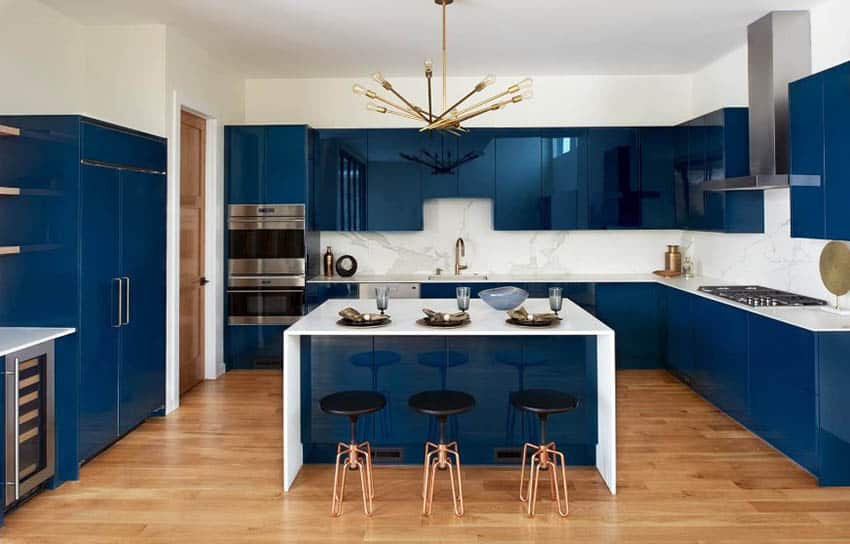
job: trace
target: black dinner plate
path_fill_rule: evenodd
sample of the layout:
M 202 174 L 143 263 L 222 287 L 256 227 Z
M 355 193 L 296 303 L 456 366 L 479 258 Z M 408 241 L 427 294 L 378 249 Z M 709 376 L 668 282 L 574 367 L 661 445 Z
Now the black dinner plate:
M 425 326 L 439 328 L 454 328 L 463 326 L 468 324 L 472 321 L 468 318 L 462 321 L 433 321 L 427 318 L 421 318 L 416 321 L 416 323 Z
M 387 325 L 391 323 L 391 319 L 389 318 L 383 320 L 373 321 L 354 321 L 342 318 L 337 321 L 337 324 L 342 326 L 358 328 L 370 328 L 379 327 Z
M 527 320 L 528 321 L 519 320 L 512 318 L 506 319 L 506 323 L 517 326 L 542 328 L 540 327 L 549 327 L 561 321 L 557 319 L 541 321 Z

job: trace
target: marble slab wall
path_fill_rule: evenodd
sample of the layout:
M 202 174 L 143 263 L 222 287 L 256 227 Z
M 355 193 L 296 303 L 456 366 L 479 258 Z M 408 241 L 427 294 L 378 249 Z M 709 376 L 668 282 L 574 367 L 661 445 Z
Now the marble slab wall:
M 564 231 L 516 232 L 494 231 L 492 225 L 492 201 L 488 199 L 436 199 L 426 201 L 424 207 L 424 230 L 419 232 L 325 232 L 321 233 L 322 249 L 330 244 L 336 256 L 351 254 L 359 261 L 359 272 L 366 274 L 431 274 L 439 267 L 449 274 L 453 270 L 455 240 L 461 236 L 466 242 L 465 262 L 471 268 L 463 273 L 522 274 L 540 274 L 563 273 L 586 274 L 646 273 L 663 267 L 663 254 L 668 243 L 679 243 L 694 257 L 698 274 L 732 283 L 755 283 L 834 301 L 821 283 L 818 270 L 819 254 L 826 242 L 820 240 L 794 239 L 790 238 L 790 196 L 788 190 L 766 191 L 765 234 L 735 234 L 671 231 Z M 849 296 L 842 299 L 842 306 L 850 307 Z

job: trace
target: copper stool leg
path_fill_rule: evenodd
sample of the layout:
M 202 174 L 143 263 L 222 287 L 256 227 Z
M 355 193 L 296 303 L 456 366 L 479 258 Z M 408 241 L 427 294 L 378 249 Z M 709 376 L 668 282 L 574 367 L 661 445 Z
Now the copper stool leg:
M 363 500 L 364 512 L 366 516 L 371 516 L 374 511 L 373 503 L 374 493 L 374 484 L 372 474 L 371 447 L 368 442 L 358 444 L 355 439 L 356 418 L 351 417 L 351 440 L 350 444 L 338 443 L 336 456 L 331 515 L 338 518 L 343 512 L 342 504 L 344 499 L 345 485 L 347 472 L 356 470 L 360 472 L 360 476 Z
M 557 504 L 558 512 L 561 517 L 567 517 L 569 513 L 568 494 L 565 457 L 563 453 L 557 450 L 554 442 L 545 443 L 545 430 L 546 418 L 541 416 L 541 445 L 526 443 L 523 448 L 520 490 L 520 501 L 528 502 L 527 511 L 529 517 L 534 517 L 541 470 L 549 472 L 550 494 L 553 501 Z M 523 491 L 525 487 L 525 474 L 527 454 L 530 449 L 534 451 L 529 460 L 530 468 L 526 494 L 523 498 Z M 563 490 L 563 503 L 561 499 L 561 486 Z
M 458 518 L 463 516 L 464 512 L 460 458 L 457 442 L 445 443 L 445 418 L 440 418 L 440 439 L 438 444 L 427 442 L 425 448 L 423 483 L 423 515 L 431 515 L 436 474 L 437 470 L 448 470 L 455 514 Z

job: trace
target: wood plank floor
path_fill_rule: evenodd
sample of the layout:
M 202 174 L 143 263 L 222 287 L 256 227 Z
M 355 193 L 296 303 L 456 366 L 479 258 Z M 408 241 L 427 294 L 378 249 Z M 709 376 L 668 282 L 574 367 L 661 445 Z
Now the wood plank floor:
M 755 543 L 850 542 L 850 489 L 818 488 L 813 478 L 737 425 L 663 371 L 618 372 L 619 496 L 610 496 L 597 473 L 590 468 L 569 470 L 571 518 L 560 520 L 549 501 L 540 502 L 536 519 L 527 520 L 517 499 L 517 470 L 470 467 L 464 473 L 467 515 L 459 520 L 450 514 L 447 485 L 440 487 L 432 518 L 419 516 L 420 471 L 414 467 L 378 468 L 376 514 L 371 520 L 363 517 L 352 486 L 343 518 L 329 518 L 331 468 L 322 466 L 306 466 L 289 496 L 280 493 L 280 373 L 230 373 L 220 380 L 199 385 L 184 400 L 182 407 L 168 418 L 152 420 L 83 468 L 81 480 L 42 494 L 10 515 L 0 535 L 0 542 L 72 543 L 133 542 L 389 542 L 668 542 Z

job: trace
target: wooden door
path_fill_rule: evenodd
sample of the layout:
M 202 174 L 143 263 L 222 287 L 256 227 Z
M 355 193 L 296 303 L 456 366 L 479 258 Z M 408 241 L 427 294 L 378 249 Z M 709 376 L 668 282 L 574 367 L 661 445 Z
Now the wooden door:
M 184 111 L 181 118 L 181 134 L 180 147 L 181 151 L 180 210 L 181 225 L 180 256 L 180 393 L 184 393 L 204 379 L 204 283 L 204 206 L 206 123 L 204 119 Z

